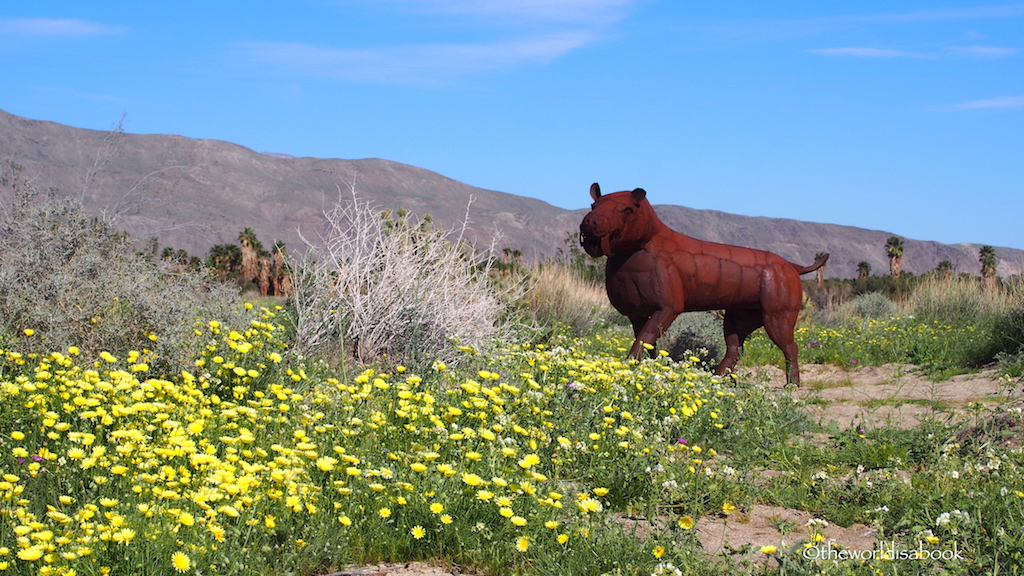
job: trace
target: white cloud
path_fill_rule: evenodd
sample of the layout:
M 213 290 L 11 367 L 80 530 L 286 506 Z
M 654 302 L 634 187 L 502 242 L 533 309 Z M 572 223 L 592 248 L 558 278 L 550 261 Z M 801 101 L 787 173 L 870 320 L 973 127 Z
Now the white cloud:
M 1024 18 L 1024 3 L 1006 5 L 958 9 L 941 9 L 912 12 L 899 12 L 794 18 L 769 18 L 723 21 L 717 23 L 691 24 L 685 28 L 690 30 L 711 33 L 720 38 L 750 42 L 760 42 L 817 36 L 837 31 L 891 25 L 913 24 L 935 22 Z
M 7 34 L 22 36 L 51 38 L 66 37 L 80 37 L 121 34 L 128 29 L 122 26 L 115 26 L 75 19 L 27 18 L 6 18 L 0 20 L 0 32 Z
M 816 49 L 809 50 L 810 53 L 821 55 L 830 56 L 869 58 L 888 58 L 921 57 L 916 54 L 898 50 L 873 48 L 869 47 L 844 47 L 842 48 Z
M 867 21 L 897 22 L 948 21 L 1024 17 L 1024 4 L 1018 3 L 1009 5 L 955 9 L 942 9 L 896 14 L 886 14 L 864 17 Z
M 991 59 L 1013 56 L 1018 53 L 1018 50 L 1011 48 L 988 46 L 956 46 L 948 48 L 948 53 L 955 56 Z
M 598 24 L 607 24 L 623 18 L 629 6 L 635 4 L 637 0 L 392 0 L 390 4 L 396 4 L 415 11 L 473 16 L 514 25 L 545 23 Z
M 940 110 L 952 111 L 965 110 L 1009 109 L 1024 108 L 1024 96 L 1018 96 L 1014 97 L 1006 97 L 978 100 L 970 101 L 946 107 L 940 108 Z
M 400 12 L 426 21 L 428 30 L 444 30 L 446 40 L 416 44 L 388 44 L 380 46 L 339 46 L 319 45 L 306 42 L 252 42 L 237 44 L 244 60 L 263 66 L 272 66 L 294 73 L 347 80 L 427 85 L 445 83 L 458 77 L 484 72 L 510 69 L 526 65 L 544 65 L 607 35 L 609 28 L 627 15 L 628 9 L 641 0 L 362 0 L 367 4 L 390 15 Z
M 271 42 L 244 43 L 240 46 L 245 58 L 254 63 L 277 66 L 295 73 L 352 80 L 421 84 L 447 80 L 462 75 L 504 69 L 525 64 L 545 64 L 593 40 L 589 32 L 570 31 L 529 38 L 488 43 L 405 45 L 376 48 L 349 49 L 318 46 L 301 43 Z

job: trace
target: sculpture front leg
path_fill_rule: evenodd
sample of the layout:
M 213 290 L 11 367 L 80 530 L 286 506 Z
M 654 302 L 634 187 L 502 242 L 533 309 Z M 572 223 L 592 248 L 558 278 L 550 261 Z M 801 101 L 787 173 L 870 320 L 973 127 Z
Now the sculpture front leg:
M 680 313 L 666 308 L 657 311 L 646 319 L 638 318 L 631 318 L 634 330 L 635 339 L 629 354 L 633 358 L 639 360 L 643 358 L 645 349 L 644 344 L 648 344 L 656 348 L 657 341 Z M 653 347 L 649 352 L 650 357 L 654 357 L 658 354 Z

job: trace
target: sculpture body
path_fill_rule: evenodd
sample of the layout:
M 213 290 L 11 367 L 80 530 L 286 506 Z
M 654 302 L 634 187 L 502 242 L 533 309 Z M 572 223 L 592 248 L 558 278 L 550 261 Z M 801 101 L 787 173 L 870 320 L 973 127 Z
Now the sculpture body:
M 735 367 L 743 341 L 761 325 L 785 356 L 787 382 L 799 385 L 798 348 L 794 340 L 794 332 L 803 297 L 800 275 L 816 270 L 827 262 L 827 254 L 810 266 L 801 267 L 771 252 L 698 240 L 673 231 L 659 220 L 642 189 L 602 195 L 597 183 L 590 186 L 594 205 L 580 225 L 582 247 L 593 257 L 606 256 L 606 290 L 612 306 L 630 319 L 636 337 L 629 354 L 638 360 L 644 355 L 644 343 L 653 345 L 680 313 L 723 309 L 726 353 L 714 372 L 719 375 Z

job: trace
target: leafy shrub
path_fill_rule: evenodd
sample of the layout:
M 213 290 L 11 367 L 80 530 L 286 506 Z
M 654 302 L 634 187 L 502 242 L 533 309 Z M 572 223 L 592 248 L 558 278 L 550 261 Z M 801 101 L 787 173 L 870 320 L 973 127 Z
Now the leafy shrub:
M 709 362 L 713 362 L 724 355 L 724 340 L 722 322 L 721 318 L 714 312 L 692 312 L 682 314 L 678 317 L 658 342 L 658 347 L 668 352 L 670 357 L 678 361 L 686 361 L 687 357 L 694 354 Z
M 167 352 L 166 356 L 178 358 L 194 344 L 194 324 L 198 318 L 230 319 L 241 307 L 236 292 L 209 279 L 202 273 L 180 269 L 167 261 L 153 261 L 132 252 L 127 237 L 118 233 L 112 221 L 86 214 L 77 200 L 39 191 L 37 187 L 16 177 L 4 200 L 0 228 L 0 330 L 11 339 L 22 339 L 24 346 L 63 349 L 73 346 L 94 357 L 101 351 L 118 352 L 147 349 Z
M 339 203 L 325 213 L 326 222 L 317 242 L 306 241 L 306 255 L 295 267 L 296 345 L 303 350 L 325 350 L 342 339 L 359 361 L 387 360 L 414 364 L 425 361 L 442 359 L 450 351 L 449 340 L 480 348 L 496 338 L 511 334 L 510 323 L 505 320 L 506 302 L 488 277 L 490 259 L 475 252 L 463 239 L 464 228 L 450 241 L 450 231 L 434 228 L 428 219 L 414 220 L 409 214 L 383 215 L 353 192 L 352 202 Z
M 886 318 L 896 314 L 896 305 L 886 296 L 878 292 L 873 292 L 855 296 L 840 306 L 837 315 L 838 319 L 845 320 L 854 318 L 871 319 Z

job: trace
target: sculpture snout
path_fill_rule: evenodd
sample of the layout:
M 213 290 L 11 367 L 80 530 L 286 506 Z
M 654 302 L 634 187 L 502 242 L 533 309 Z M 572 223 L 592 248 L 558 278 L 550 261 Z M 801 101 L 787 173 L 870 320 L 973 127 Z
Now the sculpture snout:
M 593 218 L 593 212 L 584 218 L 580 226 L 580 244 L 586 253 L 596 258 L 607 254 L 602 245 L 602 240 L 609 235 L 599 233 L 599 227 L 596 222 L 596 218 Z

